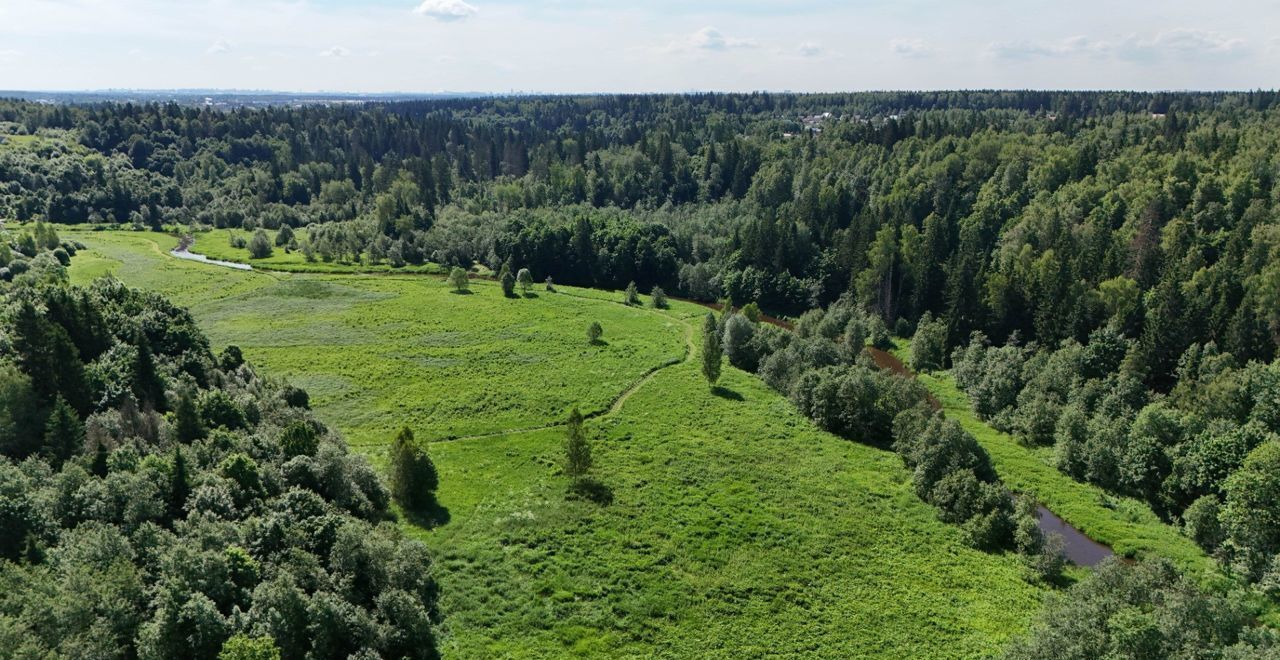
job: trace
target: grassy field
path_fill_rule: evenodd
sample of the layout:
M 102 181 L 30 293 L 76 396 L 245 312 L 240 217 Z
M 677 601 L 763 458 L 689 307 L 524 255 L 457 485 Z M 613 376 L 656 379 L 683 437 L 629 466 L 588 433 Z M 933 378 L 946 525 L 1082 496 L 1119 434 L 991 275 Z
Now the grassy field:
M 1061 518 L 1093 539 L 1111 546 L 1117 554 L 1134 558 L 1157 556 L 1168 558 L 1184 568 L 1198 574 L 1216 571 L 1215 564 L 1196 544 L 1174 527 L 1161 521 L 1147 504 L 1138 500 L 1109 493 L 1096 486 L 1076 481 L 1053 466 L 1049 448 L 1033 448 L 1020 444 L 1013 436 L 996 430 L 977 417 L 967 397 L 955 384 L 949 372 L 932 373 L 917 376 L 940 402 L 946 415 L 956 420 L 983 445 L 990 455 L 1001 478 L 1008 487 L 1019 492 L 1034 492 L 1042 503 Z M 896 354 L 906 361 L 909 343 L 900 341 Z
M 441 580 L 445 657 L 831 657 L 985 657 L 1030 623 L 1046 591 L 1027 582 L 1017 557 L 976 552 L 912 493 L 909 476 L 895 455 L 819 432 L 755 377 L 727 367 L 722 390 L 713 394 L 698 374 L 693 329 L 704 309 L 679 302 L 668 312 L 622 306 L 616 293 L 561 288 L 561 293 L 508 301 L 492 283 L 474 282 L 472 295 L 455 295 L 436 277 L 245 272 L 177 260 L 165 254 L 175 240 L 153 233 L 67 232 L 91 247 L 73 259 L 72 276 L 78 283 L 110 272 L 131 285 L 158 290 L 191 307 L 217 346 L 236 342 L 263 371 L 288 377 L 309 390 L 318 413 L 376 461 L 395 428 L 408 423 L 427 439 L 443 479 L 439 496 L 447 522 L 431 529 L 405 525 L 434 549 Z M 607 506 L 567 497 L 560 463 L 564 412 L 571 405 L 602 413 L 590 420 L 598 475 L 613 493 Z M 606 345 L 589 346 L 584 328 L 593 319 L 604 325 Z

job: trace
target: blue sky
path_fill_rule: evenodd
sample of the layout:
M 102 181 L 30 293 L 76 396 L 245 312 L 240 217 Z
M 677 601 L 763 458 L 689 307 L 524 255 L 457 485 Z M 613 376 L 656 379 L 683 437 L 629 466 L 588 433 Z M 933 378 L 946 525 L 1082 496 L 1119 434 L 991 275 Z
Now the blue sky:
M 585 0 L 0 0 L 0 89 L 207 88 L 362 91 L 632 92 L 708 90 L 830 90 L 969 88 L 1243 89 L 1280 85 L 1280 0 L 1163 1 L 1087 0 L 981 0 L 970 2 L 934 0 L 654 0 L 631 3 Z

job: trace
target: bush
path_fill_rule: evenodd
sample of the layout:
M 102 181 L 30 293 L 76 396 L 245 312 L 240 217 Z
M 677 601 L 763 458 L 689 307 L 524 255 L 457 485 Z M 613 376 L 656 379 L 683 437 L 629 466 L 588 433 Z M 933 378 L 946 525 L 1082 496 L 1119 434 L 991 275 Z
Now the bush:
M 667 296 L 662 288 L 658 286 L 654 286 L 651 292 L 651 302 L 653 307 L 657 309 L 667 309 L 669 305 Z
M 587 337 L 590 343 L 594 344 L 599 342 L 603 334 L 603 328 L 599 322 L 592 322 L 587 329 Z
M 516 279 L 523 293 L 527 295 L 531 292 L 533 285 L 533 278 L 529 269 L 525 268 L 521 268 L 517 274 Z
M 635 282 L 633 281 L 629 283 L 624 292 L 623 303 L 629 305 L 639 305 L 641 302 Z
M 917 326 L 911 345 L 910 366 L 916 371 L 924 373 L 942 369 L 944 365 L 947 333 L 946 323 L 940 319 L 935 321 L 927 311 Z
M 271 257 L 273 253 L 273 246 L 266 232 L 259 228 L 253 235 L 248 245 L 249 254 L 252 259 L 262 259 Z
M 469 290 L 469 277 L 466 271 L 460 267 L 454 267 L 452 268 L 448 277 L 448 282 L 453 288 L 455 292 L 462 293 Z

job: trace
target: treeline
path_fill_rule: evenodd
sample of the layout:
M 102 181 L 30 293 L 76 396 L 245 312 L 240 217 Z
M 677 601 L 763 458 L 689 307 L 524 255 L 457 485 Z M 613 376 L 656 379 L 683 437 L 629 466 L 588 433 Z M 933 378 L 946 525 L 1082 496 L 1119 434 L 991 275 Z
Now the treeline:
M 345 443 L 310 414 L 306 392 L 259 376 L 232 346 L 216 357 L 190 315 L 156 295 L 135 291 L 107 278 L 87 288 L 67 287 L 61 264 L 45 249 L 12 284 L 0 284 L 0 530 L 0 657 L 196 658 L 233 657 L 331 658 L 368 657 L 435 657 L 436 585 L 426 546 L 403 538 L 392 520 L 389 491 L 366 461 L 348 453 Z M 46 277 L 32 277 L 43 258 Z
M 444 100 L 370 106 L 221 112 L 155 105 L 47 106 L 17 102 L 0 103 L 0 127 L 51 137 L 0 150 L 0 207 L 15 217 L 77 222 L 299 229 L 297 247 L 311 258 L 341 261 L 528 267 L 537 279 L 616 288 L 629 281 L 708 301 L 725 295 L 789 315 L 829 304 L 847 293 L 893 328 L 900 319 L 912 326 L 927 313 L 947 321 L 947 345 L 961 345 L 975 329 L 1002 344 L 1012 333 L 1049 345 L 1070 337 L 1083 343 L 1091 332 L 1112 322 L 1143 344 L 1142 378 L 1148 386 L 1167 391 L 1179 356 L 1191 344 L 1211 341 L 1241 359 L 1271 359 L 1280 335 L 1275 178 L 1278 137 L 1274 93 L 1166 94 L 989 91 L 885 94 L 624 96 Z
M 1177 361 L 1174 387 L 1166 394 L 1149 390 L 1136 372 L 1143 345 L 1106 328 L 1093 332 L 1085 345 L 1068 339 L 1054 350 L 1014 342 L 996 348 L 978 333 L 952 356 L 956 383 L 968 393 L 975 411 L 998 428 L 1010 432 L 1030 446 L 1052 446 L 1057 467 L 1074 478 L 1146 500 L 1165 520 L 1180 521 L 1190 537 L 1248 579 L 1280 584 L 1280 527 L 1274 518 L 1280 502 L 1280 362 L 1243 361 L 1212 343 L 1191 345 Z

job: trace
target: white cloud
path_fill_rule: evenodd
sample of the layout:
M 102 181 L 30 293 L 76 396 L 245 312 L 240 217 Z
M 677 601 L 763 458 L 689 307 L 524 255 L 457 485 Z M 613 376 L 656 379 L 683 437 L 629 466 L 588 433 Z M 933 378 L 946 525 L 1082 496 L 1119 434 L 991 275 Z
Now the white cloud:
M 811 41 L 807 41 L 798 45 L 796 51 L 801 57 L 813 58 L 820 57 L 826 53 L 822 45 L 816 42 Z
M 1164 58 L 1191 59 L 1210 57 L 1233 57 L 1247 54 L 1250 48 L 1244 39 L 1229 37 L 1217 32 L 1196 29 L 1178 28 L 1158 33 L 1147 39 L 1131 33 L 1113 42 L 1078 36 L 1052 42 L 1013 41 L 990 43 L 986 50 L 987 55 L 999 59 L 1020 60 L 1082 56 L 1099 57 L 1118 57 L 1131 60 L 1156 60 Z
M 737 49 L 748 49 L 755 48 L 759 45 L 755 40 L 731 37 L 726 36 L 716 28 L 707 26 L 683 38 L 671 43 L 664 49 L 668 52 L 695 52 L 699 51 L 720 52 Z
M 16 61 L 22 57 L 23 53 L 17 50 L 11 49 L 0 49 L 0 62 L 7 63 L 11 63 Z
M 1244 39 L 1230 37 L 1218 32 L 1186 28 L 1178 28 L 1159 33 L 1149 39 L 1140 39 L 1133 35 L 1126 37 L 1117 48 L 1120 55 L 1132 59 L 1157 59 L 1163 57 L 1192 58 L 1205 57 L 1233 57 L 1246 54 L 1250 48 Z
M 432 18 L 439 21 L 449 22 L 467 19 L 477 14 L 480 9 L 462 0 L 424 0 L 414 11 L 414 13 Z
M 352 52 L 348 49 L 341 46 L 334 46 L 330 48 L 320 52 L 319 56 L 324 57 L 341 58 L 349 56 Z
M 892 52 L 900 57 L 909 58 L 922 58 L 930 56 L 934 53 L 934 48 L 922 39 L 916 38 L 897 38 L 890 41 L 889 47 Z
M 210 55 L 219 55 L 229 53 L 232 49 L 232 44 L 224 39 L 219 39 L 208 47 L 205 52 Z

